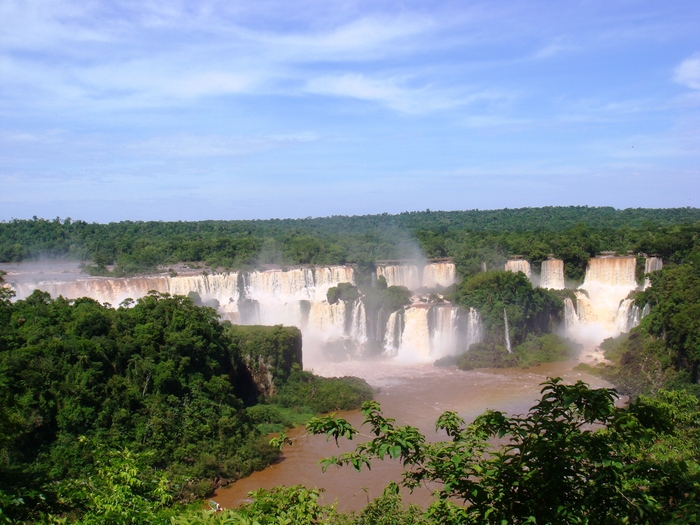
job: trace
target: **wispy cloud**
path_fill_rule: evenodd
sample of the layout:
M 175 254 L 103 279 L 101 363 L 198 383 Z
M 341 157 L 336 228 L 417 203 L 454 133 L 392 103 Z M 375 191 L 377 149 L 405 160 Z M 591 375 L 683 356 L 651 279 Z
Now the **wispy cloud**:
M 575 49 L 578 47 L 567 42 L 564 37 L 559 36 L 554 39 L 540 48 L 532 55 L 532 59 L 538 60 L 541 59 L 548 59 L 562 54 Z
M 698 52 L 681 62 L 676 68 L 674 72 L 674 80 L 679 83 L 693 89 L 700 89 L 700 52 Z
M 359 18 L 327 21 L 314 27 L 276 28 L 251 22 L 238 10 L 215 3 L 201 3 L 188 10 L 181 4 L 146 2 L 140 10 L 132 3 L 117 3 L 112 7 L 100 2 L 84 4 L 65 1 L 54 4 L 44 10 L 10 1 L 0 9 L 0 46 L 0 92 L 17 103 L 37 104 L 49 99 L 53 105 L 73 105 L 85 102 L 106 109 L 180 104 L 180 100 L 251 93 L 297 95 L 298 87 L 317 75 L 318 68 L 330 63 L 362 63 L 405 53 L 419 45 L 415 37 L 435 28 L 437 24 L 429 18 L 412 14 L 367 14 Z M 275 10 L 289 11 L 290 7 L 281 2 Z
M 389 78 L 378 78 L 358 73 L 337 74 L 314 78 L 308 81 L 305 88 L 305 92 L 329 96 L 345 97 L 368 101 L 378 102 L 392 109 L 409 114 L 420 114 L 449 109 L 470 104 L 478 101 L 503 99 L 504 95 L 496 92 L 477 91 L 460 93 L 453 89 L 440 89 L 433 86 L 414 87 L 410 85 L 409 79 Z
M 56 159 L 64 159 L 78 155 L 85 163 L 102 166 L 105 160 L 112 158 L 118 153 L 126 154 L 133 159 L 146 159 L 147 163 L 152 159 L 232 157 L 250 155 L 274 149 L 282 149 L 317 141 L 320 137 L 316 133 L 305 131 L 296 133 L 250 136 L 228 136 L 213 134 L 180 133 L 167 135 L 158 135 L 140 140 L 119 140 L 115 141 L 114 137 L 97 135 L 89 136 L 78 135 L 64 130 L 56 130 L 40 133 L 28 133 L 0 130 L 0 162 L 11 156 L 17 159 L 20 155 L 25 161 L 43 153 L 48 153 Z
M 156 137 L 125 146 L 131 151 L 147 157 L 165 158 L 180 157 L 221 157 L 247 155 L 288 146 L 295 143 L 313 142 L 319 138 L 315 133 L 303 132 L 296 134 L 253 137 L 225 137 L 213 135 L 199 136 L 184 134 Z

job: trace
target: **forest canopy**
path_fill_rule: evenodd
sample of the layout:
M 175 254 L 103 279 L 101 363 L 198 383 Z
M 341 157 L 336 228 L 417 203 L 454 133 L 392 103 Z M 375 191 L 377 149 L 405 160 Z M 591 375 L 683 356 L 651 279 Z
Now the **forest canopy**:
M 700 230 L 700 210 L 693 208 L 616 210 L 608 207 L 545 207 L 495 210 L 405 212 L 397 215 L 335 216 L 323 218 L 184 222 L 124 222 L 100 224 L 56 218 L 0 222 L 0 262 L 59 258 L 92 261 L 94 271 L 99 272 L 114 264 L 118 275 L 152 271 L 161 266 L 186 261 L 204 262 L 214 268 L 244 269 L 266 264 L 355 264 L 360 271 L 372 271 L 376 260 L 416 257 L 416 247 L 427 257 L 453 257 L 462 276 L 477 274 L 485 264 L 488 269 L 501 268 L 509 254 L 524 255 L 536 268 L 550 253 L 565 261 L 567 278 L 582 279 L 589 258 L 604 250 L 658 253 L 667 261 L 680 260 L 692 246 Z
M 129 308 L 114 309 L 87 298 L 70 301 L 37 290 L 25 300 L 11 302 L 12 291 L 0 287 L 0 499 L 23 498 L 18 514 L 48 509 L 83 512 L 84 495 L 76 500 L 75 490 L 105 467 L 118 463 L 130 464 L 145 475 L 156 470 L 168 482 L 161 486 L 162 495 L 177 499 L 206 496 L 216 485 L 245 476 L 270 464 L 280 453 L 265 440 L 266 424 L 290 422 L 287 412 L 296 411 L 296 423 L 322 411 L 357 408 L 374 394 L 371 388 L 360 378 L 321 378 L 301 370 L 301 335 L 297 328 L 281 327 L 233 326 L 221 322 L 214 309 L 196 306 L 190 298 L 151 293 Z M 148 480 L 137 476 L 136 482 L 149 484 Z

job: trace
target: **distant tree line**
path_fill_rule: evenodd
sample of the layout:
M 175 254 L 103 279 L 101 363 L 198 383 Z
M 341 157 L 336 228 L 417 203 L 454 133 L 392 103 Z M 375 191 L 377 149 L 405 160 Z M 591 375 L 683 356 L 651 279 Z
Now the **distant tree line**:
M 214 268 L 243 269 L 265 264 L 356 264 L 361 274 L 373 271 L 376 259 L 414 258 L 418 247 L 426 257 L 453 257 L 462 276 L 477 274 L 484 265 L 489 269 L 501 268 L 509 255 L 520 254 L 532 262 L 537 270 L 550 253 L 565 261 L 567 277 L 579 281 L 583 276 L 588 259 L 605 250 L 658 253 L 667 261 L 679 260 L 696 244 L 700 229 L 700 210 L 694 208 L 617 210 L 613 208 L 565 207 L 546 207 L 491 211 L 409 212 L 396 215 L 340 216 L 310 219 L 178 222 L 124 222 L 103 224 L 57 219 L 14 220 L 0 223 L 0 262 L 58 258 L 92 261 L 95 272 L 114 264 L 119 275 L 151 271 L 160 266 L 185 261 L 201 261 Z

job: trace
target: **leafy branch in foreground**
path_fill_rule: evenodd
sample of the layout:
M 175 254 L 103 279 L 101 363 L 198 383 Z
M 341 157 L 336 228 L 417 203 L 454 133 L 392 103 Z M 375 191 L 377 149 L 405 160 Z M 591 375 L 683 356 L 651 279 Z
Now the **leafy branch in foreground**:
M 653 456 L 650 451 L 660 449 L 659 443 L 677 441 L 684 431 L 678 423 L 698 416 L 698 400 L 688 394 L 666 397 L 662 403 L 645 397 L 627 409 L 615 408 L 616 391 L 610 389 L 591 389 L 580 381 L 574 385 L 564 385 L 559 378 L 544 382 L 540 401 L 524 416 L 508 416 L 501 412 L 487 411 L 468 426 L 456 413 L 447 412 L 438 419 L 435 429 L 449 436 L 449 441 L 431 443 L 414 427 L 396 425 L 394 420 L 384 417 L 377 402 L 364 403 L 362 412 L 374 438 L 357 446 L 355 451 L 323 460 L 323 466 L 350 464 L 359 471 L 364 464 L 369 468 L 373 459 L 398 458 L 405 467 L 403 484 L 412 489 L 425 482 L 439 482 L 438 498 L 426 515 L 439 523 L 687 523 L 696 520 L 700 507 L 694 496 L 700 488 L 697 450 L 689 448 L 687 454 Z M 335 438 L 356 436 L 357 432 L 346 420 L 327 418 L 312 420 L 307 427 L 310 432 Z M 494 438 L 506 443 L 498 449 L 492 443 Z M 455 499 L 464 501 L 464 507 L 453 503 Z

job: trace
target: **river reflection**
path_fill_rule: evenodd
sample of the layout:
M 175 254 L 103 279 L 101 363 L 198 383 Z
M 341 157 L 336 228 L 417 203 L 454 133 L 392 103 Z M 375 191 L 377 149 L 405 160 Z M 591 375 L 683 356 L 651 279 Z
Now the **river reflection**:
M 539 396 L 541 383 L 548 377 L 562 377 L 568 382 L 582 380 L 597 388 L 610 385 L 598 378 L 573 370 L 576 361 L 546 364 L 528 369 L 512 369 L 461 371 L 454 369 L 436 368 L 429 364 L 415 365 L 399 365 L 392 361 L 350 362 L 317 365 L 312 368 L 315 373 L 325 376 L 341 376 L 352 375 L 364 378 L 378 391 L 375 398 L 381 405 L 384 415 L 397 420 L 397 424 L 417 426 L 429 440 L 445 439 L 434 431 L 434 422 L 443 411 L 454 411 L 469 422 L 488 408 L 513 414 L 525 414 Z M 363 438 L 350 442 L 343 440 L 338 447 L 321 436 L 310 436 L 302 429 L 295 429 L 288 434 L 295 442 L 292 447 L 286 447 L 282 461 L 218 491 L 214 498 L 225 507 L 235 507 L 248 499 L 247 493 L 258 488 L 271 488 L 278 485 L 302 485 L 326 489 L 322 498 L 325 504 L 336 502 L 338 509 L 344 512 L 362 509 L 369 500 L 379 496 L 389 481 L 400 481 L 402 469 L 397 461 L 374 461 L 371 471 L 356 472 L 352 467 L 330 467 L 324 474 L 318 463 L 322 458 L 352 450 Z M 429 487 L 406 496 L 405 501 L 425 505 L 431 500 Z M 358 427 L 362 422 L 362 416 L 357 410 L 339 414 Z

